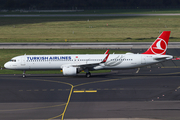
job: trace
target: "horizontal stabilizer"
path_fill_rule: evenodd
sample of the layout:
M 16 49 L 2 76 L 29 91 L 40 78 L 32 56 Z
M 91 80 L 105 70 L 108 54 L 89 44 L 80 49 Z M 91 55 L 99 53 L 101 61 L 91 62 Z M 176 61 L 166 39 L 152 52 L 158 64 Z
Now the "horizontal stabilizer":
M 173 58 L 173 56 L 169 55 L 159 55 L 161 56 L 156 56 L 152 58 L 155 60 L 169 60 Z

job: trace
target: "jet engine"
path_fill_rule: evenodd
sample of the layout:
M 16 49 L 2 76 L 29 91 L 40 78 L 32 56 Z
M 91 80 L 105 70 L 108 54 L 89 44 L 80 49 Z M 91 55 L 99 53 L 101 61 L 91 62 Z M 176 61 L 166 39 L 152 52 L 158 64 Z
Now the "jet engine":
M 67 67 L 63 67 L 62 71 L 63 69 L 63 75 L 76 75 L 77 73 L 77 68 L 75 67 L 69 66 L 65 66 Z
M 82 71 L 82 69 L 80 68 L 69 66 L 65 66 L 61 69 L 63 70 L 63 75 L 72 75 L 72 76 L 77 74 L 78 73 Z

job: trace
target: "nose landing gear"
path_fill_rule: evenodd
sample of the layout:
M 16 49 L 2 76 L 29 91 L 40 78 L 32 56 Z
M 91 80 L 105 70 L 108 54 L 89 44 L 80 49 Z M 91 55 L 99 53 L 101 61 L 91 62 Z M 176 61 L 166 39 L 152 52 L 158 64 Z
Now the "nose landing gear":
M 26 77 L 25 73 L 26 71 L 24 69 L 22 77 L 25 78 Z

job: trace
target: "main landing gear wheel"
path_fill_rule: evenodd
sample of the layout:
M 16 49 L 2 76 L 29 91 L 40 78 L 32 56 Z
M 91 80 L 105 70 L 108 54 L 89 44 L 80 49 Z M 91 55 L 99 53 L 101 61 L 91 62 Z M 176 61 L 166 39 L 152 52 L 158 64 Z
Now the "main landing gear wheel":
M 89 72 L 90 73 L 86 73 L 86 76 L 87 78 L 91 77 L 91 73 Z
M 25 78 L 26 76 L 24 73 L 22 77 Z

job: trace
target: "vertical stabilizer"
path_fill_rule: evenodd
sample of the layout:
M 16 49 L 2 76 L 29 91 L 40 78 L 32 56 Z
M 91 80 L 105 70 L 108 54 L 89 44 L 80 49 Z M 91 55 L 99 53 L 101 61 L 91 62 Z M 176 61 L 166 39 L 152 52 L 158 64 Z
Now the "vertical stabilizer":
M 160 34 L 160 35 L 150 47 L 146 52 L 142 53 L 143 54 L 158 54 L 165 55 L 166 53 L 167 48 L 170 35 L 170 32 L 172 31 L 165 31 Z

